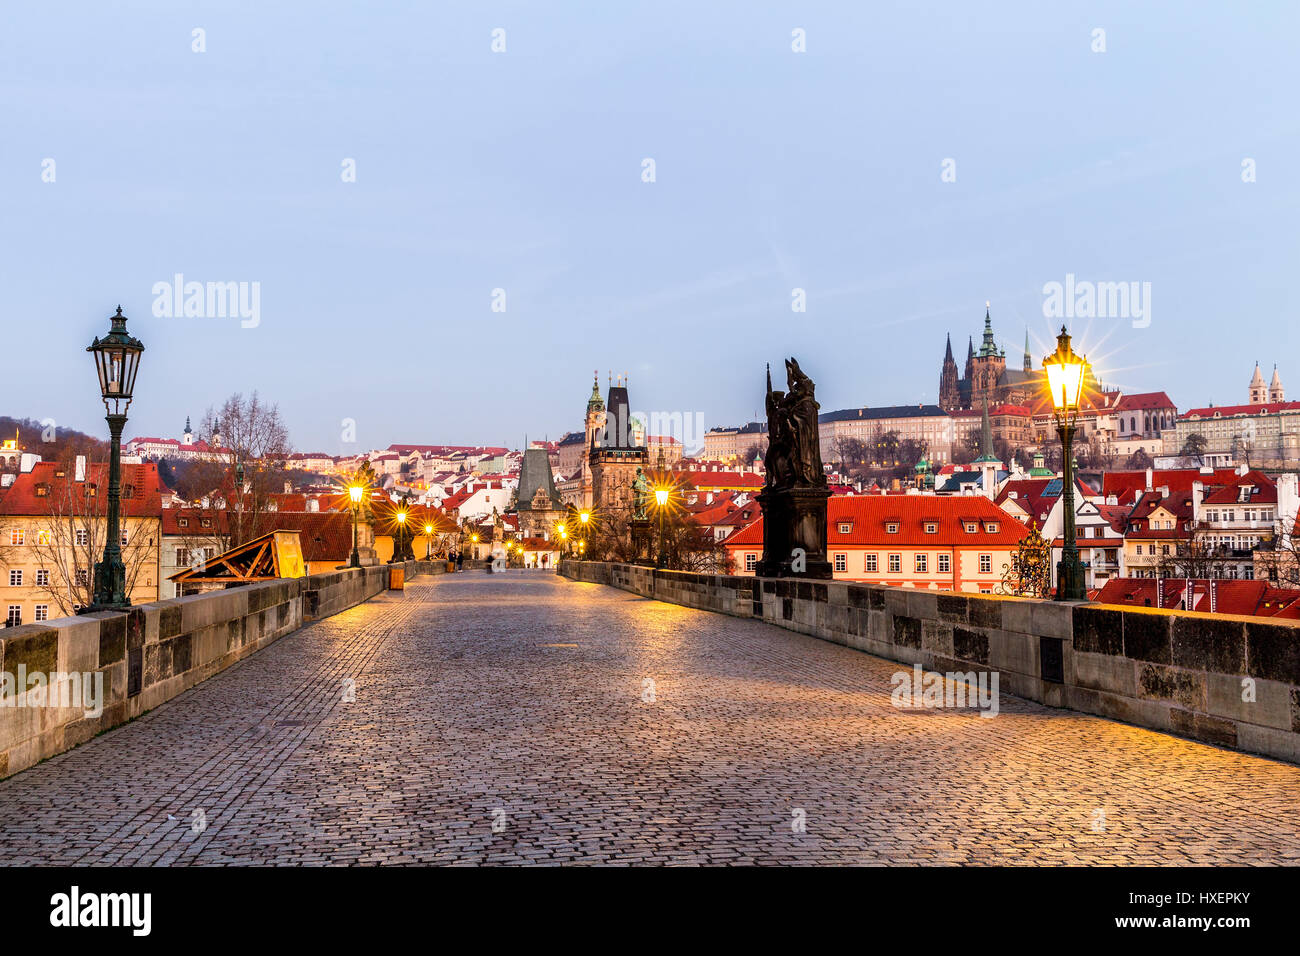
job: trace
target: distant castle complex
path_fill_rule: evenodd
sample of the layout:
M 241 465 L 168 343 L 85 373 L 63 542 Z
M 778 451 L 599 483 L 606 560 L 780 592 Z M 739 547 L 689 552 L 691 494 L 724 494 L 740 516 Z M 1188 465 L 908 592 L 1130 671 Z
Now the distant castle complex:
M 941 372 L 939 396 L 939 406 L 946 411 L 981 408 L 987 402 L 992 407 L 1000 404 L 1031 405 L 1041 373 L 1033 370 L 1027 330 L 1022 369 L 1007 368 L 1006 352 L 997 345 L 991 323 L 991 318 L 987 304 L 981 345 L 977 353 L 970 339 L 963 375 L 959 376 L 949 335 Z

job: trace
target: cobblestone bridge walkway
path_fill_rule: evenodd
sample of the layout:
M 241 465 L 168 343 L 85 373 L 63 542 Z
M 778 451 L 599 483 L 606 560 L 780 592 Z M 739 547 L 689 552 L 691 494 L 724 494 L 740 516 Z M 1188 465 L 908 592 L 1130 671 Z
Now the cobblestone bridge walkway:
M 889 704 L 890 678 L 899 665 L 770 626 L 677 607 L 539 572 L 418 579 L 401 595 L 389 595 L 301 630 L 135 721 L 0 783 L 0 862 L 102 864 L 659 862 L 672 863 L 1300 863 L 1300 768 L 1005 697 L 994 720 L 970 712 L 897 710 Z M 355 702 L 344 702 L 347 678 L 355 679 Z

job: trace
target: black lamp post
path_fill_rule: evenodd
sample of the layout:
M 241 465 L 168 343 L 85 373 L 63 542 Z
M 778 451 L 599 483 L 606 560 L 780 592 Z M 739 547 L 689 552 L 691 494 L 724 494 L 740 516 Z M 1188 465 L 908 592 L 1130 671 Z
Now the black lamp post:
M 655 568 L 662 569 L 666 567 L 665 543 L 664 538 L 664 512 L 669 501 L 670 493 L 669 488 L 658 488 L 654 491 L 658 514 L 658 531 L 659 545 Z
M 348 488 L 349 496 L 352 504 L 354 540 L 349 565 L 353 568 L 360 568 L 360 561 L 358 543 L 358 519 L 363 493 L 363 486 L 357 483 L 353 483 Z
M 1062 558 L 1058 565 L 1058 577 L 1055 599 L 1059 601 L 1086 601 L 1083 567 L 1077 545 L 1074 500 L 1074 463 L 1072 457 L 1072 443 L 1088 365 L 1086 358 L 1076 355 L 1071 348 L 1071 337 L 1063 326 L 1057 341 L 1057 352 L 1044 358 L 1043 363 L 1054 408 L 1058 434 L 1062 443 L 1062 503 L 1064 520 Z
M 110 469 L 108 495 L 107 538 L 102 560 L 95 565 L 92 602 L 82 613 L 108 610 L 123 610 L 131 606 L 126 591 L 126 576 L 121 549 L 120 494 L 121 468 L 121 437 L 132 398 L 134 384 L 144 346 L 127 332 L 126 319 L 119 305 L 111 321 L 111 329 L 103 339 L 96 337 L 87 350 L 93 354 L 110 432 Z

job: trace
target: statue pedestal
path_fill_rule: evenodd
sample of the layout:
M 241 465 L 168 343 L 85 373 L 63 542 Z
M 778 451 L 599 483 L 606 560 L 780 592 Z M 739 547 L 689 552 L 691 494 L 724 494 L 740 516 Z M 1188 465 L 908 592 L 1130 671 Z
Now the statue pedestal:
M 657 545 L 650 519 L 646 518 L 632 518 L 630 525 L 633 552 L 638 562 L 647 560 L 653 562 Z
M 783 490 L 765 490 L 757 495 L 764 519 L 763 557 L 754 570 L 757 575 L 763 577 L 791 577 L 813 579 L 832 579 L 833 571 L 826 552 L 827 521 L 827 500 L 832 494 L 827 488 L 808 487 Z

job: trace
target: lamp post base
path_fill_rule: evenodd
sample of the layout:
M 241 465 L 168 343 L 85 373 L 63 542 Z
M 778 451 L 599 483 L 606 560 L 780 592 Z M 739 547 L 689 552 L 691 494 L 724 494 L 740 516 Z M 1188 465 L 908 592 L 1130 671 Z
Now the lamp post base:
M 123 611 L 129 609 L 132 605 L 126 594 L 126 574 L 123 562 L 114 556 L 110 556 L 95 564 L 93 580 L 94 584 L 91 604 L 77 613 L 94 613 L 100 611 Z
M 1086 601 L 1087 597 L 1084 577 L 1084 568 L 1077 553 L 1073 554 L 1066 553 L 1057 566 L 1057 587 L 1055 601 Z

